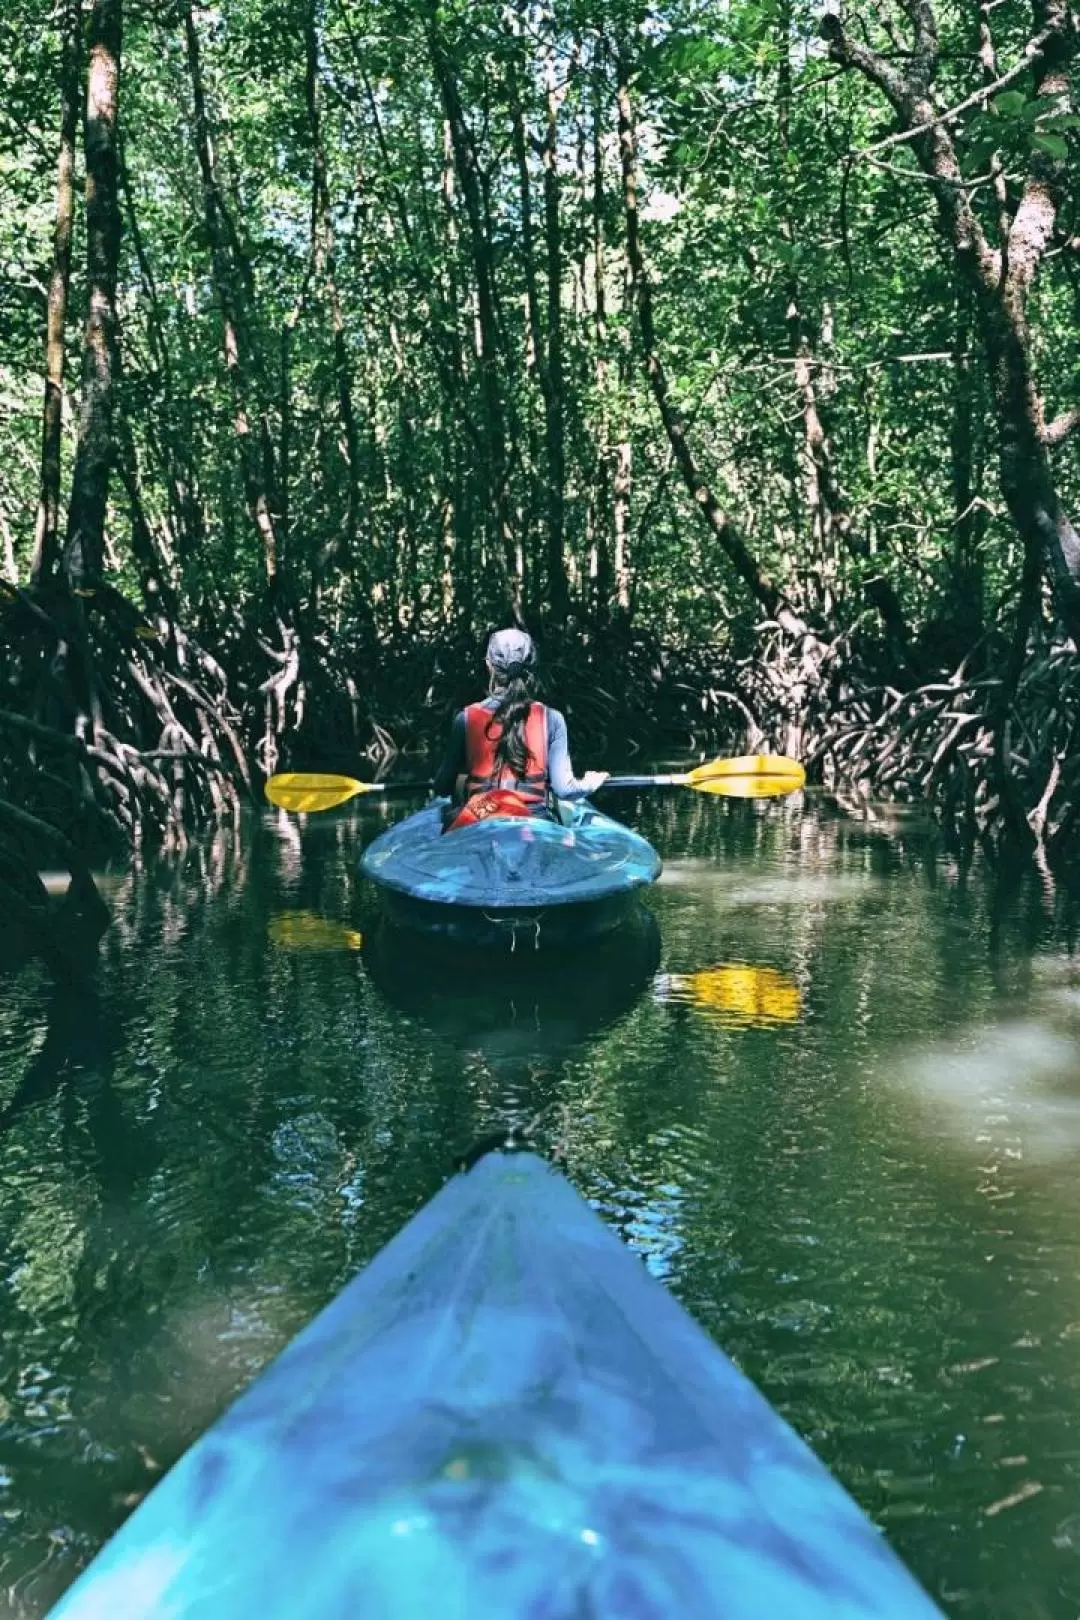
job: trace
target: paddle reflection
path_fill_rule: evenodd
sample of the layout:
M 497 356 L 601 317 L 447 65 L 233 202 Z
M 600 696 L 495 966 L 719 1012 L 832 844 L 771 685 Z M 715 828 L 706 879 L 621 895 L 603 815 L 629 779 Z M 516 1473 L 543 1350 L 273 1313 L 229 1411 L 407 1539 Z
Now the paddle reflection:
M 772 967 L 738 963 L 725 963 L 687 974 L 658 974 L 653 987 L 654 997 L 660 1002 L 688 1005 L 730 1028 L 764 1028 L 797 1022 L 801 1013 L 801 993 L 795 981 Z
M 359 951 L 363 944 L 363 936 L 358 930 L 309 910 L 293 910 L 277 913 L 270 918 L 267 925 L 267 938 L 270 945 L 286 950 L 331 951 Z

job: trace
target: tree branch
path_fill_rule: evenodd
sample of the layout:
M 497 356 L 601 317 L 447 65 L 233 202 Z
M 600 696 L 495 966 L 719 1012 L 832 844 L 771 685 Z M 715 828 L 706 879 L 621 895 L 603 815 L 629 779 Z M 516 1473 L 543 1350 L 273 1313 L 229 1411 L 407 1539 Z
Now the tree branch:
M 965 112 L 1013 84 L 1041 60 L 1049 43 L 1056 37 L 1057 29 L 1048 26 L 1027 43 L 1023 58 L 1010 69 L 974 92 L 954 107 L 913 127 L 899 131 L 866 148 L 857 149 L 851 156 L 860 158 L 912 140 L 936 127 L 952 123 Z M 830 53 L 844 65 L 857 67 L 882 88 L 898 111 L 909 92 L 901 76 L 875 53 L 847 38 L 838 18 L 829 15 L 822 19 L 821 32 L 830 44 Z M 834 41 L 842 40 L 845 54 L 839 55 Z
M 1080 426 L 1080 406 L 1076 406 L 1052 419 L 1044 428 L 1041 441 L 1049 448 L 1056 448 L 1063 444 L 1076 428 Z
M 904 77 L 882 56 L 870 48 L 852 39 L 845 31 L 840 17 L 828 12 L 820 19 L 820 32 L 829 44 L 830 54 L 841 66 L 857 68 L 883 91 L 898 112 L 902 112 L 908 98 L 908 88 Z M 892 144 L 893 137 L 880 145 Z M 878 150 L 877 146 L 867 150 Z
M 896 135 L 851 156 L 856 157 L 922 135 L 918 159 L 933 182 L 942 216 L 957 251 L 972 254 L 980 280 L 989 292 L 996 288 L 1000 275 L 1000 255 L 990 248 L 966 190 L 955 147 L 942 117 L 927 117 L 930 106 L 928 93 L 919 95 L 917 85 L 897 72 L 878 53 L 850 39 L 839 18 L 831 14 L 823 17 L 819 28 L 829 43 L 830 56 L 844 66 L 855 67 L 883 90 L 906 127 Z M 989 86 L 978 94 L 988 93 Z
M 914 30 L 916 47 L 909 72 L 909 81 L 919 94 L 927 95 L 936 68 L 939 51 L 938 31 L 931 0 L 900 0 Z
M 1053 233 L 1057 212 L 1066 185 L 1067 159 L 1036 148 L 1032 151 L 1026 183 L 1007 237 L 1008 280 L 1014 290 L 1024 290 L 1033 280 Z M 1070 112 L 1069 66 L 1077 44 L 1077 31 L 1069 7 L 1057 0 L 1045 4 L 1047 44 L 1039 59 L 1040 69 L 1036 74 L 1033 90 L 1043 106 L 1050 101 L 1052 110 L 1064 115 Z

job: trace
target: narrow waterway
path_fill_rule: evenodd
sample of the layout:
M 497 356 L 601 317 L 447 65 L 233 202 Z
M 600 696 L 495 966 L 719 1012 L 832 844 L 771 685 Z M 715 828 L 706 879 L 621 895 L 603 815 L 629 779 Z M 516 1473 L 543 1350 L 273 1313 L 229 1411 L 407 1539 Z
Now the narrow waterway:
M 962 874 L 927 824 L 892 810 L 859 825 L 803 801 L 746 804 L 682 794 L 612 804 L 659 847 L 666 865 L 646 920 L 593 961 L 565 960 L 496 977 L 444 970 L 382 938 L 354 872 L 358 850 L 402 805 L 292 821 L 274 816 L 177 860 L 104 880 L 114 915 L 95 997 L 58 997 L 35 967 L 0 982 L 0 1616 L 37 1620 L 170 1463 L 439 1184 L 457 1151 L 506 1121 L 532 1122 L 540 1141 L 559 1145 L 574 1180 L 838 1474 L 949 1615 L 1015 1620 L 1078 1620 L 1080 1592 L 1080 895 L 1029 877 L 1008 886 L 979 869 Z

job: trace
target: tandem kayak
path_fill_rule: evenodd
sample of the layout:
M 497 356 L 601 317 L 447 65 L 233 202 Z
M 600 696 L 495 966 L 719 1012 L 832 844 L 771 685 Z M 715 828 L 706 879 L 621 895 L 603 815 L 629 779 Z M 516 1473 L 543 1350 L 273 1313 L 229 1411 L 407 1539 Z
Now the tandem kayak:
M 360 857 L 360 871 L 378 887 L 385 913 L 395 924 L 429 936 L 471 946 L 538 947 L 542 945 L 572 945 L 595 939 L 620 924 L 633 904 L 635 892 L 654 881 L 662 869 L 659 855 L 645 839 L 584 801 L 565 809 L 565 821 L 496 817 L 443 834 L 441 815 L 447 801 L 440 799 L 377 836 Z
M 446 1184 L 165 1477 L 53 1610 L 55 1620 L 424 1620 L 673 1620 L 928 1620 L 939 1613 L 850 1497 L 665 1289 L 548 1164 L 531 1154 L 494 1152 Z

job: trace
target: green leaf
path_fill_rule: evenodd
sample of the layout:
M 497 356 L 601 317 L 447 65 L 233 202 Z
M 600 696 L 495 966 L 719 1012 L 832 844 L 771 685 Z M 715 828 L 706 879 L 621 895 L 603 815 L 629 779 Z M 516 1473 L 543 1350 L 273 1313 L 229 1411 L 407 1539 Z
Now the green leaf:
M 1056 134 L 1039 132 L 1033 136 L 1033 144 L 1056 160 L 1063 161 L 1068 157 L 1068 146 L 1064 137 Z
M 993 99 L 992 105 L 996 113 L 1000 116 L 1008 118 L 1015 118 L 1023 115 L 1027 99 L 1023 92 L 1015 90 L 1003 92 Z

